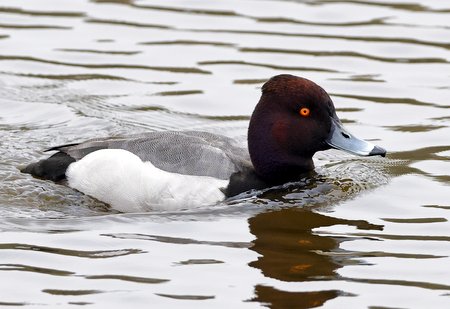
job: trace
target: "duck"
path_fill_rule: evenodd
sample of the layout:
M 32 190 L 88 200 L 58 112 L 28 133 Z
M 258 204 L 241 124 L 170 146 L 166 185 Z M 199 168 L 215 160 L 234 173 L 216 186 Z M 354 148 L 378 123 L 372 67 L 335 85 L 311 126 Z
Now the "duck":
M 180 210 L 215 204 L 234 196 L 295 181 L 314 169 L 313 154 L 333 148 L 361 156 L 386 156 L 386 149 L 356 137 L 346 130 L 338 117 L 332 100 L 326 91 L 311 80 L 293 75 L 281 74 L 271 78 L 262 86 L 260 100 L 256 105 L 250 119 L 247 138 L 247 149 L 233 139 L 222 135 L 198 131 L 166 131 L 150 132 L 122 137 L 96 138 L 78 143 L 74 143 L 48 148 L 46 152 L 57 151 L 49 157 L 27 165 L 21 171 L 38 178 L 65 184 L 74 189 L 110 205 L 114 209 L 121 212 L 143 212 L 153 210 Z

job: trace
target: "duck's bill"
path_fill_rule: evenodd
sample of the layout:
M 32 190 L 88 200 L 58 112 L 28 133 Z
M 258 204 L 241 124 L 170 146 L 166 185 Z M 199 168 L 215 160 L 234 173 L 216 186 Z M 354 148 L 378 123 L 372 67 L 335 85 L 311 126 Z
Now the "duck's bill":
M 386 150 L 378 146 L 366 141 L 357 138 L 351 134 L 344 128 L 342 124 L 337 117 L 335 119 L 333 116 L 330 134 L 326 142 L 333 148 L 334 148 L 346 151 L 350 153 L 362 156 L 372 156 L 379 155 L 383 157 L 386 155 Z

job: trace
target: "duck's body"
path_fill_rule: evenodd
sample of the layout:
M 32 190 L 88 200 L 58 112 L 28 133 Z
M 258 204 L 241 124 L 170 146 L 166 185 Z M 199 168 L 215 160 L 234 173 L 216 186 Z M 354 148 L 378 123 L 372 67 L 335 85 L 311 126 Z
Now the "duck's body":
M 67 182 L 69 186 L 111 205 L 114 209 L 124 212 L 139 212 L 152 210 L 163 210 L 186 209 L 213 204 L 224 199 L 225 195 L 221 189 L 226 187 L 229 181 L 209 176 L 199 176 L 168 172 L 158 168 L 148 161 L 144 162 L 136 155 L 129 151 L 121 149 L 105 149 L 90 153 L 82 159 L 71 164 L 66 171 Z
M 51 148 L 47 151 L 59 151 L 50 158 L 28 165 L 23 171 L 38 177 L 55 181 L 66 181 L 69 186 L 109 204 L 116 210 L 127 212 L 145 211 L 151 209 L 167 210 L 185 208 L 191 208 L 214 203 L 248 190 L 268 186 L 264 182 L 255 180 L 254 172 L 247 149 L 239 146 L 234 139 L 212 133 L 195 131 L 166 131 L 146 133 L 132 136 L 89 140 L 83 143 L 66 145 Z
M 154 132 L 122 138 L 95 139 L 83 143 L 60 146 L 48 150 L 59 151 L 49 158 L 29 165 L 23 171 L 38 177 L 55 181 L 67 180 L 69 186 L 109 204 L 119 211 L 142 211 L 150 209 L 165 209 L 186 208 L 215 203 L 226 198 L 251 189 L 257 189 L 298 179 L 302 174 L 315 168 L 311 158 L 315 152 L 333 147 L 362 155 L 385 155 L 383 149 L 355 138 L 345 131 L 336 115 L 332 101 L 324 90 L 309 80 L 289 75 L 279 75 L 269 80 L 263 87 L 263 94 L 251 118 L 248 135 L 248 150 L 236 144 L 232 139 L 219 135 L 198 131 L 176 132 Z

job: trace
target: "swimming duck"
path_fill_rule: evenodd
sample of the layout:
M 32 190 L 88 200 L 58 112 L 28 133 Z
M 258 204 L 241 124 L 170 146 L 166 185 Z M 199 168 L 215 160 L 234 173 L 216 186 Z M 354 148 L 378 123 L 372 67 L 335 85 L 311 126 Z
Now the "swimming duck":
M 326 91 L 310 80 L 296 76 L 283 74 L 272 77 L 262 86 L 262 95 L 252 114 L 248 130 L 248 150 L 239 146 L 233 139 L 212 133 L 193 131 L 183 131 L 153 132 L 125 137 L 91 139 L 84 142 L 52 147 L 46 151 L 58 151 L 48 158 L 28 165 L 21 171 L 37 177 L 65 183 L 69 186 L 108 204 L 118 211 L 135 212 L 153 209 L 169 210 L 214 204 L 224 199 L 252 189 L 260 189 L 297 180 L 305 173 L 314 169 L 312 157 L 316 152 L 333 148 L 364 156 L 385 155 L 386 151 L 382 148 L 355 137 L 344 128 L 336 113 L 333 103 Z

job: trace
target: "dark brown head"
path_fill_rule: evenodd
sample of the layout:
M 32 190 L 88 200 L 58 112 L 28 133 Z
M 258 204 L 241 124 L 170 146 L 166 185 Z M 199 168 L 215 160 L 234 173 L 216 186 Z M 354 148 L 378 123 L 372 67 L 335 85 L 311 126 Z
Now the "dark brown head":
M 333 147 L 364 155 L 384 154 L 385 151 L 378 147 L 375 152 L 371 152 L 375 147 L 355 138 L 344 129 L 336 114 L 333 103 L 326 91 L 312 81 L 303 78 L 290 75 L 279 75 L 272 78 L 263 85 L 261 98 L 252 115 L 249 127 L 248 137 L 249 151 L 256 173 L 266 181 L 276 183 L 294 179 L 301 174 L 314 168 L 312 157 L 315 152 Z M 364 149 L 350 148 L 355 142 L 362 143 L 359 147 Z

